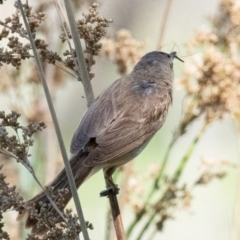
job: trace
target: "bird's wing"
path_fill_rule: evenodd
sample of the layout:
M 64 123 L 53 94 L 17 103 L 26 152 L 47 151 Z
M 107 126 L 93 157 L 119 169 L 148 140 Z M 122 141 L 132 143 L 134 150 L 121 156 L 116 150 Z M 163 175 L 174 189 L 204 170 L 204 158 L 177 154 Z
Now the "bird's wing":
M 117 117 L 119 109 L 116 108 L 112 94 L 115 89 L 116 92 L 116 87 L 113 85 L 120 85 L 116 81 L 112 86 L 112 91 L 108 91 L 111 89 L 109 88 L 98 97 L 95 101 L 89 108 L 83 117 L 72 139 L 71 146 L 70 150 L 72 154 L 76 154 L 85 147 L 88 143 L 96 138 L 113 120 Z
M 120 158 L 131 152 L 139 147 L 152 136 L 155 132 L 148 126 L 142 126 L 142 123 L 140 123 L 127 117 L 125 118 L 121 118 L 114 121 L 107 127 L 102 131 L 100 135 L 96 137 L 96 148 L 94 148 L 86 159 L 84 159 L 84 166 L 95 166 L 98 164 L 102 164 L 108 162 L 110 165 L 111 160 L 116 161 L 116 159 Z M 133 156 L 129 158 L 134 158 L 134 153 Z M 119 163 L 122 161 L 121 159 Z
M 83 160 L 85 166 L 93 166 L 119 158 L 137 148 L 152 137 L 156 131 L 160 128 L 164 121 L 165 117 L 161 120 L 162 111 L 166 115 L 165 110 L 168 108 L 161 109 L 163 105 L 168 107 L 169 104 L 156 104 L 159 106 L 149 106 L 146 99 L 143 100 L 135 99 L 135 96 L 127 90 L 132 88 L 127 86 L 131 80 L 127 79 L 124 81 L 119 81 L 113 85 L 100 96 L 90 107 L 84 116 L 73 138 L 71 146 L 71 154 L 77 154 L 82 149 L 89 152 L 89 154 L 87 158 Z M 158 103 L 158 98 L 154 100 Z

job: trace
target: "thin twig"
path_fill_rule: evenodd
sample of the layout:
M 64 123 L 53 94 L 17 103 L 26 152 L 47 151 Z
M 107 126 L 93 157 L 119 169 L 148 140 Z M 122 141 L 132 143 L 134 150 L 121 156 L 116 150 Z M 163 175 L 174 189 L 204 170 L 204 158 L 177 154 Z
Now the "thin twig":
M 80 222 L 84 237 L 85 240 L 89 240 L 86 224 L 83 215 L 82 209 L 80 203 L 80 201 L 78 197 L 77 190 L 71 168 L 66 151 L 61 133 L 57 118 L 51 98 L 51 97 L 47 84 L 39 57 L 36 48 L 35 43 L 32 36 L 27 19 L 25 15 L 21 1 L 22 0 L 18 0 L 19 7 L 23 18 L 26 29 L 28 33 L 29 39 L 31 44 L 35 59 L 37 65 L 40 78 L 42 82 L 43 87 L 49 108 L 54 125 L 59 144 L 61 152 L 64 162 L 67 175 L 69 184 L 72 194 Z
M 71 2 L 68 0 L 64 0 L 66 10 L 68 18 L 72 36 L 74 42 L 76 54 L 77 56 L 77 67 L 78 67 L 82 82 L 83 85 L 88 107 L 94 102 L 94 96 L 92 87 L 87 69 L 85 60 L 80 40 L 78 35 L 77 28 L 74 16 Z
M 173 177 L 172 180 L 173 183 L 178 181 L 185 167 L 189 160 L 191 155 L 192 155 L 193 151 L 195 148 L 198 142 L 208 126 L 208 122 L 205 122 L 204 124 L 199 131 L 192 142 L 188 148 L 181 161 L 178 167 L 175 172 Z
M 110 208 L 107 210 L 106 217 L 106 223 L 105 234 L 105 238 L 103 239 L 108 240 L 112 239 L 110 238 L 112 230 L 112 223 L 111 219 L 112 220 Z
M 110 191 L 109 195 L 108 195 L 111 208 L 112 216 L 115 229 L 117 240 L 126 240 L 126 238 L 123 225 L 120 211 L 118 203 L 116 194 L 111 192 Z
M 64 222 L 68 222 L 67 221 L 60 209 L 59 209 L 54 201 L 48 193 L 41 183 L 38 179 L 33 168 L 29 165 L 23 164 L 28 170 L 32 175 L 35 180 L 41 188 L 47 197 L 49 201 L 53 207 L 58 213 Z M 80 240 L 79 236 L 76 233 L 76 240 Z
M 122 175 L 122 179 L 120 187 L 121 190 L 118 199 L 119 205 L 119 209 L 123 210 L 125 203 L 125 199 L 127 192 L 127 184 L 129 180 L 129 176 L 130 177 L 133 165 L 133 163 L 132 161 L 127 164 L 123 166 Z M 106 227 L 106 235 L 105 240 L 110 240 L 115 239 L 116 234 L 115 233 L 113 228 L 113 224 L 111 224 L 112 219 L 110 213 L 111 215 L 110 210 L 107 214 Z M 116 175 L 115 176 L 116 178 Z
M 74 50 L 71 44 L 70 39 L 68 35 L 67 22 L 67 17 L 66 17 L 62 8 L 59 2 L 59 0 L 53 0 L 54 3 L 57 10 L 58 16 L 60 21 L 62 25 L 62 28 L 64 32 L 67 39 L 68 46 L 71 53 L 72 54 L 74 54 Z M 75 63 L 76 69 L 73 70 L 78 76 L 79 77 L 75 77 L 79 80 L 81 80 L 81 78 L 77 70 L 78 66 L 76 57 L 75 59 L 74 57 L 74 61 Z
M 161 22 L 160 31 L 160 33 L 157 46 L 157 50 L 159 50 L 161 47 L 162 42 L 165 31 L 165 28 L 167 24 L 167 21 L 169 14 L 171 6 L 173 0 L 167 0 L 166 7 L 165 7 Z
M 28 36 L 20 31 L 18 30 L 13 30 L 21 36 L 21 37 L 29 40 Z M 12 28 L 6 24 L 1 21 L 0 20 L 0 25 L 5 26 L 3 27 L 7 28 L 12 31 Z
M 63 71 L 67 73 L 71 76 L 77 79 L 78 77 L 73 74 L 67 70 L 56 64 L 53 65 L 57 68 L 58 68 Z
M 190 159 L 191 156 L 201 137 L 205 131 L 208 125 L 207 121 L 202 127 L 195 137 L 194 139 L 188 148 L 181 161 L 177 169 L 173 175 L 171 182 L 174 184 L 178 181 L 187 163 Z M 140 240 L 146 231 L 146 230 L 150 225 L 155 218 L 156 214 L 154 211 L 153 213 L 151 213 L 147 221 L 144 226 L 141 227 L 141 231 L 136 239 L 139 240 Z M 164 198 L 165 194 L 168 190 L 168 187 L 167 189 L 163 195 Z M 152 204 L 155 205 L 157 204 Z M 159 200 L 158 201 L 159 203 Z
M 144 207 L 136 214 L 134 219 L 130 225 L 127 230 L 127 236 L 130 236 L 135 226 L 142 218 L 146 212 L 146 207 L 147 207 L 149 203 L 151 198 L 157 189 L 159 189 L 159 182 L 161 179 L 163 175 L 167 162 L 169 158 L 169 155 L 173 145 L 177 139 L 174 136 L 168 147 L 166 151 L 165 155 L 161 164 L 161 168 L 159 172 L 157 177 L 155 179 L 152 187 L 151 190 L 145 200 L 143 205 Z
M 48 193 L 45 189 L 41 183 L 38 179 L 33 168 L 32 168 L 30 164 L 24 164 L 24 162 L 21 162 L 31 174 L 40 187 L 44 192 L 51 204 L 61 217 L 65 222 L 67 222 L 61 211 L 57 206 L 56 204 Z

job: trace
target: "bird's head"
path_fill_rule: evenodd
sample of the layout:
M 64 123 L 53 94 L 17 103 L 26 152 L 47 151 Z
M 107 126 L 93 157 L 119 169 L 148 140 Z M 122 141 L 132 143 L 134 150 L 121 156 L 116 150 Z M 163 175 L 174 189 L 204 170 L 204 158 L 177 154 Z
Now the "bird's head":
M 175 58 L 183 62 L 177 55 L 176 52 L 167 53 L 158 51 L 155 51 L 148 53 L 141 58 L 134 68 L 133 71 L 143 71 L 147 70 L 152 71 L 162 72 L 166 73 L 167 72 L 172 73 L 173 65 L 173 61 Z

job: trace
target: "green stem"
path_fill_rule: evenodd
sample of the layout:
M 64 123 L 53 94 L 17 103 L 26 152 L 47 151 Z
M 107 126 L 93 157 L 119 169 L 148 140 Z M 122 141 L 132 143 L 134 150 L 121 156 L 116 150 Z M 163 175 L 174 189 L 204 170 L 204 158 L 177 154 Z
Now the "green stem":
M 172 178 L 172 182 L 175 183 L 178 181 L 188 161 L 189 161 L 192 154 L 198 142 L 205 130 L 208 125 L 209 124 L 205 123 L 196 136 L 189 147 L 188 148 L 181 161 L 179 165 Z M 142 230 L 136 239 L 139 240 L 141 239 L 146 230 L 155 218 L 156 214 L 154 211 L 149 217 L 147 222 L 146 223 L 142 228 Z M 167 190 L 166 190 L 162 198 L 164 197 Z M 155 205 L 154 203 L 153 205 Z
M 177 182 L 179 179 L 182 173 L 194 150 L 198 142 L 205 130 L 208 125 L 209 124 L 205 123 L 200 130 L 189 147 L 188 147 L 187 151 L 183 157 L 177 169 L 174 174 L 172 182 Z
M 142 229 L 141 227 L 141 232 L 137 239 L 137 240 L 141 239 L 142 236 L 145 232 L 151 223 L 154 219 L 155 217 L 155 213 L 153 213 L 150 217 L 148 221 Z
M 146 206 L 148 205 L 149 201 L 150 200 L 152 196 L 159 187 L 159 182 L 163 174 L 165 167 L 167 163 L 168 159 L 171 149 L 171 148 L 177 139 L 178 138 L 173 138 L 173 139 L 169 145 L 165 154 L 162 164 L 161 168 L 158 175 L 155 179 L 153 185 L 153 186 L 146 199 L 143 205 L 144 207 L 136 214 L 134 219 L 130 225 L 127 230 L 127 236 L 130 236 L 134 228 L 144 215 L 146 211 Z

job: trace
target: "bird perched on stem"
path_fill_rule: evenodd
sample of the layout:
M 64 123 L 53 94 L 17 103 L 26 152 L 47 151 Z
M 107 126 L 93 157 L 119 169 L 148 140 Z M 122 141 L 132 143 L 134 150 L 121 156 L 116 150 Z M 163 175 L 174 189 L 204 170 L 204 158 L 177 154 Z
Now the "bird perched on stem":
M 70 162 L 76 185 L 78 187 L 88 178 L 101 169 L 103 169 L 106 182 L 111 186 L 113 191 L 117 192 L 118 190 L 114 184 L 111 177 L 116 168 L 128 162 L 134 158 L 142 151 L 152 138 L 157 131 L 161 128 L 166 118 L 169 107 L 172 102 L 173 74 L 173 61 L 175 57 L 181 61 L 176 55 L 176 52 L 168 53 L 154 51 L 143 56 L 133 69 L 131 73 L 117 80 L 104 91 L 102 93 L 89 108 L 83 117 L 72 139 L 71 146 L 71 155 Z M 63 169 L 49 185 L 53 189 L 53 193 L 57 195 L 60 189 L 69 189 L 68 181 L 65 169 Z M 44 192 L 43 191 L 27 202 L 28 205 L 34 205 L 38 213 L 43 203 L 49 204 L 49 201 Z M 32 233 L 41 234 L 48 230 L 43 226 L 39 227 L 37 219 L 29 215 L 26 222 L 26 228 L 32 228 Z M 71 198 L 70 189 L 62 205 L 61 209 L 62 211 Z M 49 211 L 56 211 L 49 205 Z

